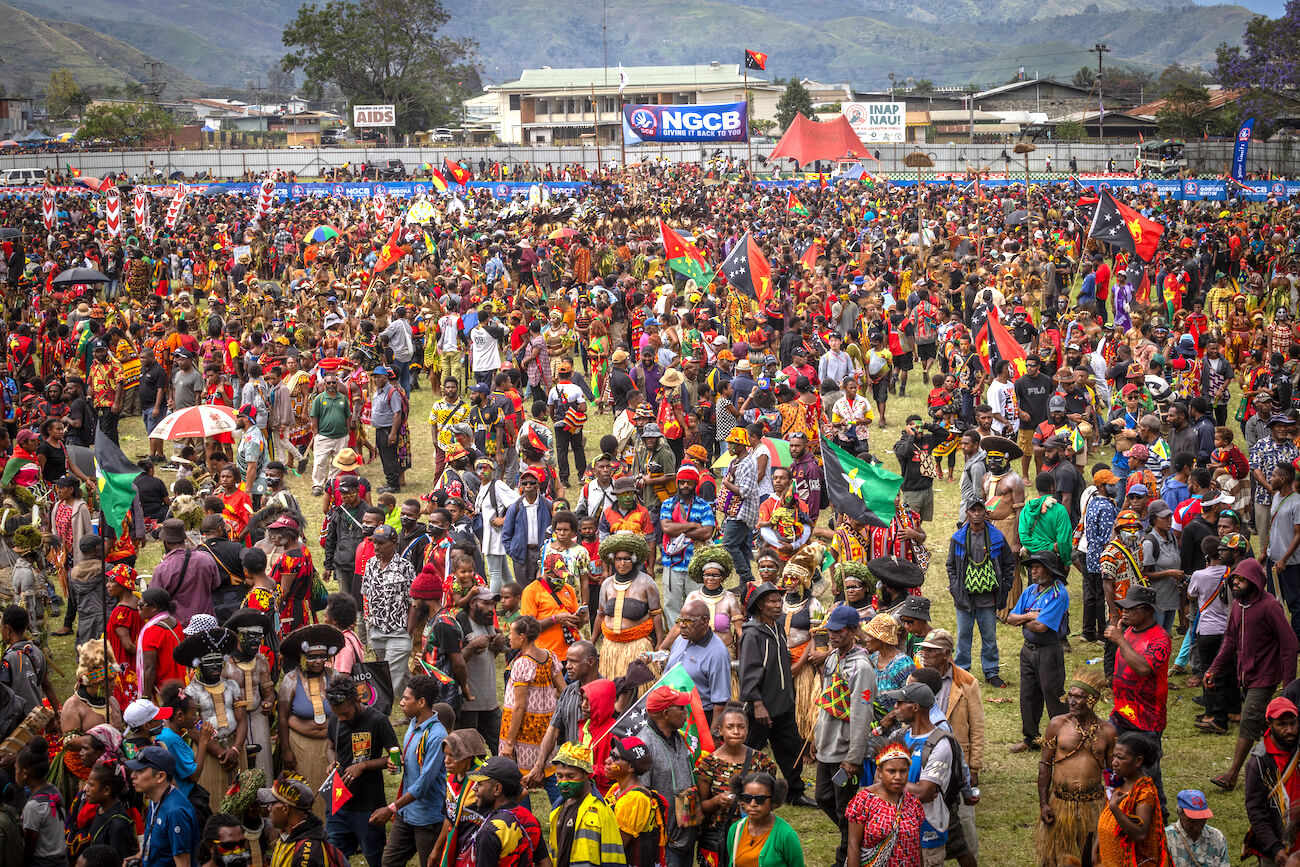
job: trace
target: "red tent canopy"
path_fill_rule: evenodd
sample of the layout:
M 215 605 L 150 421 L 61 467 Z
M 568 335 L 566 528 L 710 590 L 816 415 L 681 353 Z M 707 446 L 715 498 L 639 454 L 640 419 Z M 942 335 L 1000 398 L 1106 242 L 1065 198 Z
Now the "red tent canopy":
M 826 122 L 817 122 L 797 113 L 793 122 L 769 156 L 767 160 L 794 159 L 800 167 L 820 159 L 837 160 L 851 156 L 859 158 L 875 158 L 858 137 L 845 117 L 841 114 Z

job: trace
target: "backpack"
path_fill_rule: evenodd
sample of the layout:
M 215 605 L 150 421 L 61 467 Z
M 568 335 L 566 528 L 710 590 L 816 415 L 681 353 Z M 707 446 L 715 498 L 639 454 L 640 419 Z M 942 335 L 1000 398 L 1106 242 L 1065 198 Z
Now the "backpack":
M 952 734 L 937 727 L 931 731 L 922 747 L 920 759 L 922 769 L 926 766 L 933 751 L 944 739 L 950 740 L 953 759 L 950 765 L 949 778 L 945 784 L 941 793 L 944 801 L 951 813 L 960 800 L 965 783 L 965 762 L 960 744 Z

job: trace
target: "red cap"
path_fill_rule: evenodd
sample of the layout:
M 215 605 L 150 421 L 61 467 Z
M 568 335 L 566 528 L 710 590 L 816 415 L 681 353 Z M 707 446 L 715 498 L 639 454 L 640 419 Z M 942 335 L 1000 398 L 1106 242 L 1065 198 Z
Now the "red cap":
M 1290 700 L 1281 696 L 1278 696 L 1270 701 L 1266 710 L 1266 720 L 1271 720 L 1279 718 L 1285 714 L 1289 713 L 1295 715 L 1300 716 L 1300 711 L 1297 710 L 1297 706 Z
M 676 690 L 669 686 L 665 685 L 653 689 L 646 697 L 646 708 L 648 712 L 653 713 L 661 712 L 673 706 L 685 706 L 691 703 L 690 695 Z

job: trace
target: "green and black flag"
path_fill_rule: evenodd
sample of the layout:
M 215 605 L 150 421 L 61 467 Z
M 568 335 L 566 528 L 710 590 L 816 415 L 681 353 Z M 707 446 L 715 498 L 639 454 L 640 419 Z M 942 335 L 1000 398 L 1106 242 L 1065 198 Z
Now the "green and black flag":
M 101 511 L 106 525 L 111 528 L 120 536 L 122 527 L 136 494 L 133 481 L 142 471 L 127 458 L 118 446 L 97 426 L 95 433 L 95 444 L 94 453 Z
M 878 527 L 888 526 L 895 516 L 895 500 L 901 488 L 902 476 L 888 471 L 878 464 L 872 464 L 851 455 L 824 437 L 821 441 L 824 466 L 824 483 L 831 502 L 839 512 L 867 525 Z

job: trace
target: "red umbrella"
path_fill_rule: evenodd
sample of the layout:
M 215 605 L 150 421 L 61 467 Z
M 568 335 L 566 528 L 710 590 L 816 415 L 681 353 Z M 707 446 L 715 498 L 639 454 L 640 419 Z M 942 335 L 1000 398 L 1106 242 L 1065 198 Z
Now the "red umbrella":
M 236 411 L 230 407 L 219 405 L 200 405 L 175 411 L 163 418 L 150 434 L 151 438 L 167 440 L 215 436 L 234 432 L 237 428 L 236 419 Z

